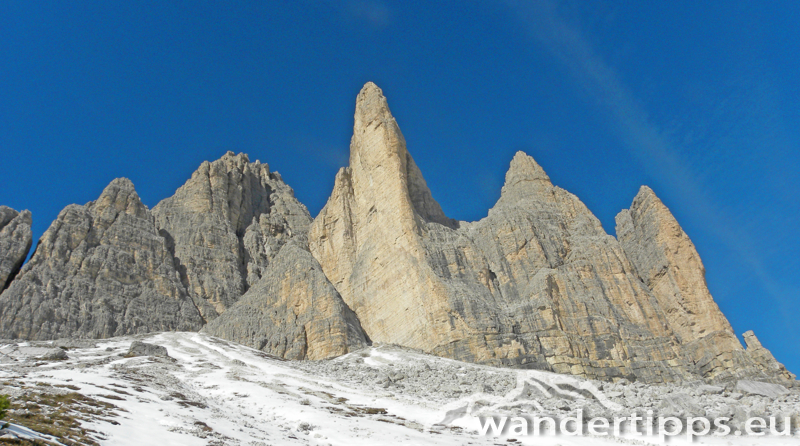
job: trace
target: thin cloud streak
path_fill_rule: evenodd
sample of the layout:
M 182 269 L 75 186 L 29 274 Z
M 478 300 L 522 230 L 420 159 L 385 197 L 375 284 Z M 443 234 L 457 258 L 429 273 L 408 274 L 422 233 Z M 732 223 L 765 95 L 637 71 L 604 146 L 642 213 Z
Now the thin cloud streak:
M 747 264 L 769 295 L 783 307 L 787 309 L 791 306 L 779 283 L 772 278 L 756 253 L 755 245 L 746 233 L 732 228 L 723 222 L 729 220 L 707 194 L 705 187 L 697 181 L 698 175 L 691 171 L 660 127 L 649 120 L 648 114 L 621 80 L 612 67 L 597 54 L 578 29 L 571 26 L 560 17 L 557 10 L 558 4 L 549 0 L 540 0 L 528 2 L 509 0 L 510 5 L 523 22 L 526 32 L 564 65 L 582 88 L 608 110 L 627 151 L 655 177 L 665 184 L 670 184 L 694 214 L 714 228 L 710 232 Z
M 374 0 L 354 0 L 349 2 L 346 7 L 347 13 L 351 17 L 356 20 L 367 24 L 374 29 L 379 30 L 386 28 L 391 22 L 392 16 L 392 12 L 388 4 L 382 1 Z

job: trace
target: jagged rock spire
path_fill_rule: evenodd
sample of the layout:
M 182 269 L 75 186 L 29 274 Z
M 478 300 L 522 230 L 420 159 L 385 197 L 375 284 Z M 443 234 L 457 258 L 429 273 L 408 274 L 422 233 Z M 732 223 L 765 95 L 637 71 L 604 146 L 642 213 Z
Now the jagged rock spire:
M 547 186 L 552 186 L 550 179 L 541 166 L 530 156 L 522 151 L 518 151 L 513 158 L 509 168 L 505 176 L 505 183 L 503 187 L 504 193 L 510 189 L 526 186 L 532 186 L 536 187 Z
M 616 217 L 616 228 L 617 236 L 627 256 L 644 282 L 653 293 L 666 315 L 670 327 L 675 333 L 681 345 L 681 353 L 698 371 L 704 378 L 721 379 L 746 376 L 761 376 L 765 378 L 775 378 L 763 373 L 770 368 L 781 369 L 779 365 L 766 350 L 756 344 L 745 353 L 729 322 L 720 310 L 709 291 L 705 279 L 705 268 L 693 243 L 678 223 L 671 212 L 649 187 L 643 185 L 633 200 L 631 208 L 620 212 Z
M 309 235 L 309 248 L 345 301 L 356 313 L 369 337 L 380 342 L 394 339 L 407 345 L 422 346 L 429 328 L 431 313 L 445 315 L 440 300 L 433 298 L 435 284 L 420 279 L 432 274 L 427 266 L 419 261 L 424 255 L 424 247 L 420 238 L 428 223 L 447 226 L 455 223 L 446 217 L 432 195 L 406 147 L 406 143 L 381 91 L 376 85 L 368 82 L 357 96 L 349 166 L 338 173 L 331 197 L 312 225 Z
M 694 245 L 669 210 L 648 186 L 642 186 L 634 199 L 630 209 L 621 211 L 617 217 L 617 235 L 627 255 L 649 288 L 653 290 L 670 316 L 673 327 L 684 344 L 717 332 L 724 332 L 735 338 L 732 328 L 709 293 L 705 279 L 705 269 Z
M 452 224 L 451 220 L 446 217 L 440 206 L 434 199 L 420 171 L 407 149 L 405 140 L 395 119 L 390 112 L 387 101 L 382 92 L 374 83 L 368 82 L 357 95 L 353 137 L 351 141 L 350 162 L 351 176 L 357 179 L 356 186 L 364 189 L 356 192 L 366 197 L 372 194 L 376 201 L 386 204 L 391 203 L 399 206 L 397 212 L 409 214 L 413 211 L 422 219 L 445 224 Z

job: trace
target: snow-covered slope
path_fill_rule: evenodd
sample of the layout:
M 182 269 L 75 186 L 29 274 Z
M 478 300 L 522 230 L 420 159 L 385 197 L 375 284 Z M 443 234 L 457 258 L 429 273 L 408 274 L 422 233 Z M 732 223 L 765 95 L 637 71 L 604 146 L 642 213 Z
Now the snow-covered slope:
M 87 398 L 84 406 L 100 405 L 104 408 L 78 416 L 84 436 L 102 445 L 343 445 L 477 445 L 506 444 L 540 444 L 649 444 L 658 440 L 552 436 L 541 437 L 508 435 L 498 438 L 479 434 L 481 421 L 473 415 L 480 404 L 493 407 L 495 412 L 533 411 L 537 413 L 567 416 L 580 408 L 594 416 L 630 413 L 631 408 L 662 407 L 665 396 L 687 394 L 693 404 L 709 414 L 727 404 L 763 412 L 798 413 L 800 397 L 796 392 L 771 399 L 719 389 L 719 393 L 687 388 L 598 383 L 548 373 L 487 367 L 444 359 L 390 346 L 371 347 L 330 361 L 285 361 L 248 348 L 196 333 L 165 333 L 153 335 L 61 344 L 69 358 L 45 361 L 36 358 L 53 354 L 47 343 L 0 345 L 0 394 L 10 394 L 13 401 L 24 401 L 36 394 L 80 394 Z M 791 437 L 701 437 L 694 442 L 702 444 L 800 444 L 797 432 Z M 170 357 L 124 357 L 133 339 L 166 347 Z M 32 410 L 18 403 L 10 417 L 23 426 Z M 56 408 L 40 403 L 35 410 L 42 416 L 55 416 Z M 684 437 L 670 439 L 671 445 L 685 442 Z

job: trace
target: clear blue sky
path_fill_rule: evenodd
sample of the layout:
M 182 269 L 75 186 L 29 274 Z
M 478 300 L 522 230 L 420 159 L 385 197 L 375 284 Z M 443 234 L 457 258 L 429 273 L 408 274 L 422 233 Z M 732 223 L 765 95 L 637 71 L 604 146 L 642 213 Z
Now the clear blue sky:
M 328 198 L 337 169 L 346 164 L 355 96 L 365 81 L 375 81 L 384 91 L 412 152 L 436 197 L 450 217 L 467 220 L 481 219 L 497 198 L 512 153 L 522 149 L 537 159 L 557 184 L 579 196 L 613 234 L 615 213 L 628 206 L 641 183 L 650 185 L 674 213 L 696 245 L 706 265 L 709 287 L 738 334 L 751 328 L 789 369 L 800 373 L 800 273 L 798 205 L 800 153 L 800 10 L 795 2 L 708 1 L 626 2 L 533 1 L 529 2 L 426 2 L 365 0 L 346 2 L 204 2 L 170 1 L 136 2 L 0 2 L 0 204 L 33 211 L 35 237 L 39 237 L 66 204 L 91 202 L 114 177 L 130 177 L 148 207 L 173 193 L 202 161 L 219 158 L 226 150 L 248 153 L 280 172 L 315 216 Z

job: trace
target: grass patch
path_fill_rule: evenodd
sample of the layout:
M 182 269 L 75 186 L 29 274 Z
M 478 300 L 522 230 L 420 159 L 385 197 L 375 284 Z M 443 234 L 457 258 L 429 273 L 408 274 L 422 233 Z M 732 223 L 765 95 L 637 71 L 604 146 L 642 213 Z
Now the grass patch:
M 60 394 L 50 393 L 38 393 L 30 392 L 11 402 L 8 414 L 7 421 L 56 438 L 62 443 L 68 446 L 86 445 L 91 446 L 98 446 L 96 438 L 97 432 L 81 427 L 81 421 L 103 421 L 111 423 L 116 423 L 111 419 L 117 416 L 116 411 L 123 410 L 111 404 L 74 392 Z M 43 445 L 47 443 L 22 440 L 8 440 L 4 444 L 37 445 Z

